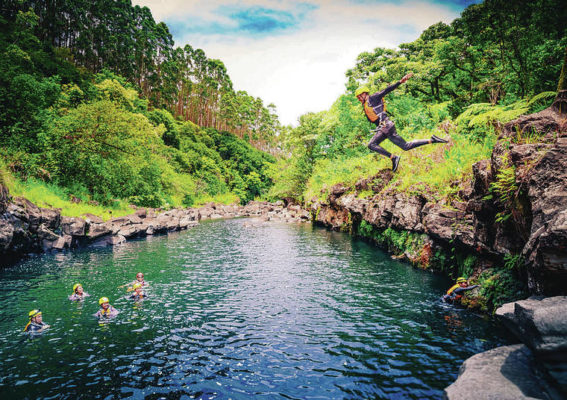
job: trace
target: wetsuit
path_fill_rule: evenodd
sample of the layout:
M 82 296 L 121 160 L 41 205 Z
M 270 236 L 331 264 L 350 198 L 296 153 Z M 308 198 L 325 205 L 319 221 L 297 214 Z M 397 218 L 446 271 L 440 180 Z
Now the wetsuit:
M 376 125 L 375 134 L 368 144 L 369 149 L 390 158 L 391 154 L 379 145 L 383 141 L 387 138 L 397 146 L 406 151 L 430 143 L 430 139 L 415 140 L 407 143 L 402 137 L 397 134 L 394 123 L 389 119 L 387 114 L 384 109 L 384 103 L 383 99 L 385 95 L 397 88 L 401 83 L 400 81 L 389 86 L 385 89 L 369 96 L 366 102 L 363 104 L 364 110 L 368 120 Z
M 456 284 L 448 290 L 446 295 L 443 296 L 443 300 L 446 302 L 453 303 L 460 300 L 465 292 L 476 288 L 480 285 L 476 285 L 464 287 L 460 287 L 460 285 Z

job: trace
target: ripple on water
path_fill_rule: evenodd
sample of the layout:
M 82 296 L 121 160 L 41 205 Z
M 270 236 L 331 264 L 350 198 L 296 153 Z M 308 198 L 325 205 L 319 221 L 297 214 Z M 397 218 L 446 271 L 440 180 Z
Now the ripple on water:
M 320 399 L 337 398 L 429 399 L 441 398 L 443 388 L 455 379 L 460 363 L 472 354 L 507 342 L 498 327 L 473 315 L 443 307 L 436 301 L 449 282 L 392 260 L 372 246 L 339 233 L 290 225 L 268 224 L 244 226 L 245 220 L 207 222 L 189 231 L 130 242 L 114 249 L 95 249 L 35 257 L 0 272 L 0 352 L 3 373 L 0 377 L 1 398 L 69 398 L 80 392 L 84 397 L 115 398 L 159 398 L 283 398 Z M 41 308 L 51 329 L 33 340 L 21 334 L 29 309 Z M 132 281 L 137 271 L 143 271 L 150 284 L 148 298 L 138 304 L 130 301 L 121 285 Z M 93 317 L 99 296 L 107 296 L 120 313 L 111 323 L 99 324 Z M 67 298 L 75 282 L 81 282 L 92 296 L 82 303 L 70 303 Z

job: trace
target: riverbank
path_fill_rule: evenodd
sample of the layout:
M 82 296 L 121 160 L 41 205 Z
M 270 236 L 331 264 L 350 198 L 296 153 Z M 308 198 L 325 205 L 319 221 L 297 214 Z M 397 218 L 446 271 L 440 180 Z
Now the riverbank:
M 529 294 L 552 296 L 566 293 L 563 283 L 567 280 L 567 132 L 566 120 L 551 108 L 539 113 L 525 116 L 504 125 L 490 159 L 475 163 L 472 167 L 473 180 L 451 183 L 460 189 L 457 196 L 437 201 L 425 192 L 415 195 L 384 189 L 393 176 L 391 170 L 380 170 L 376 175 L 359 180 L 353 187 L 340 184 L 334 185 L 327 196 L 312 199 L 305 205 L 310 207 L 315 223 L 368 238 L 421 268 L 444 273 L 454 277 L 465 275 L 481 285 L 480 294 L 464 305 L 490 312 L 506 302 L 525 298 Z
M 28 200 L 20 197 L 10 198 L 6 191 L 0 210 L 0 257 L 4 266 L 14 262 L 28 254 L 63 250 L 88 246 L 111 246 L 120 244 L 129 239 L 188 229 L 198 224 L 200 220 L 243 217 L 259 217 L 266 221 L 307 222 L 310 218 L 309 213 L 296 206 L 285 207 L 283 202 L 270 203 L 266 202 L 250 202 L 246 206 L 226 205 L 211 203 L 199 208 L 191 208 L 166 210 L 140 208 L 130 215 L 123 216 L 104 221 L 98 216 L 87 214 L 80 217 L 71 217 L 61 216 L 61 210 L 38 207 Z

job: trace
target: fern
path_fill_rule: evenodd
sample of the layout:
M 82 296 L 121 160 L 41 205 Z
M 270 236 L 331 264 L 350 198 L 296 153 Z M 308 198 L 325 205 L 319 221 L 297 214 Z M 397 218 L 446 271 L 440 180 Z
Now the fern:
M 550 99 L 554 99 L 556 97 L 557 93 L 558 92 L 552 91 L 546 91 L 534 96 L 528 101 L 527 105 L 530 109 L 530 111 L 534 112 L 534 105 L 536 105 L 541 102 L 545 104 L 542 105 L 545 107 L 549 105 Z

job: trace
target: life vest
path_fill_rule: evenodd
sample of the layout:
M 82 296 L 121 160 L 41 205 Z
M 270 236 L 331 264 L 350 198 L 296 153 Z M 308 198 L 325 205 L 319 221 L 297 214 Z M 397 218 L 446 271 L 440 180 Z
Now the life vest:
M 452 295 L 455 290 L 461 286 L 457 283 L 451 287 L 447 292 L 447 296 L 452 299 L 453 302 L 457 301 L 461 301 L 459 300 L 464 296 L 461 294 L 455 294 L 453 297 Z
M 366 100 L 363 105 L 365 113 L 370 122 L 375 123 L 384 121 L 387 117 L 385 100 L 382 98 L 376 106 L 372 107 L 369 103 L 369 99 Z
M 450 296 L 454 290 L 458 288 L 459 287 L 461 286 L 458 284 L 454 284 L 447 292 L 446 294 Z

